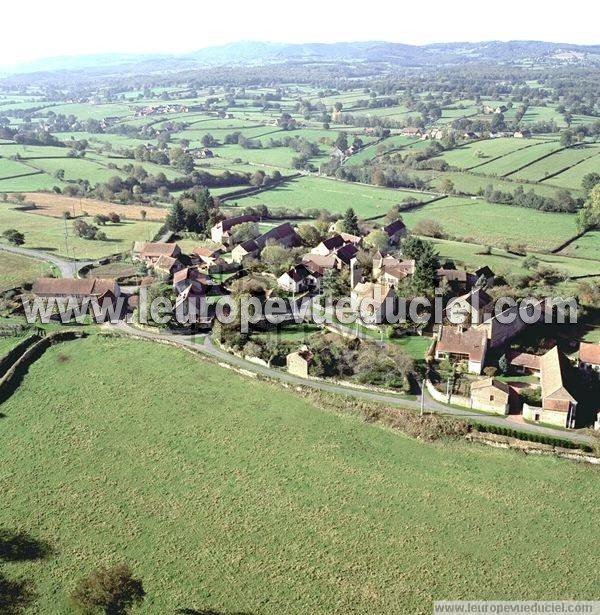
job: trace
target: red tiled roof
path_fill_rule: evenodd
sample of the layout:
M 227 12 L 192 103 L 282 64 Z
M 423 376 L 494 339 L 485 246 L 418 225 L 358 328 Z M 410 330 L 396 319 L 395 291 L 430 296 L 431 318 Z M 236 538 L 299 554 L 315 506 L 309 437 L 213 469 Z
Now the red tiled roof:
M 155 243 L 149 242 L 144 245 L 141 254 L 144 257 L 159 257 L 163 255 L 170 257 L 176 256 L 180 252 L 177 244 L 163 243 Z
M 442 329 L 442 333 L 437 345 L 437 351 L 446 352 L 452 354 L 468 355 L 471 361 L 481 362 L 484 357 L 487 345 L 487 339 L 486 332 L 475 329 L 468 329 L 463 331 L 459 328 L 455 328 L 444 326 Z
M 518 352 L 508 353 L 508 359 L 511 365 L 519 367 L 524 367 L 532 370 L 539 371 L 540 367 L 540 356 L 524 353 Z
M 579 349 L 579 358 L 582 362 L 594 365 L 600 365 L 600 343 L 597 344 L 581 342 Z

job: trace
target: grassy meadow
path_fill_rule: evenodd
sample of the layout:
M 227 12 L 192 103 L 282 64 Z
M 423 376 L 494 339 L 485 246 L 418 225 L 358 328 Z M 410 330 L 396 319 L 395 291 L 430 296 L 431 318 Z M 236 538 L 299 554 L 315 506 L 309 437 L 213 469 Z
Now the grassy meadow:
M 35 613 L 69 614 L 67 596 L 77 579 L 99 565 L 126 560 L 143 580 L 147 598 L 138 613 L 163 613 L 181 610 L 257 613 L 430 613 L 434 599 L 593 599 L 597 596 L 596 531 L 600 518 L 596 500 L 600 475 L 595 467 L 462 443 L 426 444 L 351 417 L 321 410 L 307 399 L 270 384 L 249 380 L 173 348 L 130 340 L 90 338 L 53 347 L 29 369 L 18 390 L 2 406 L 0 445 L 5 453 L 0 481 L 5 503 L 0 509 L 0 525 L 48 543 L 52 552 L 43 560 L 5 564 L 5 575 L 29 579 L 37 595 Z
M 0 292 L 22 285 L 25 282 L 33 282 L 36 278 L 49 275 L 53 268 L 47 263 L 19 255 L 9 253 L 4 251 L 0 251 Z
M 107 241 L 90 241 L 75 236 L 73 232 L 73 222 L 68 220 L 66 224 L 68 235 L 69 254 L 66 253 L 65 240 L 65 224 L 64 220 L 42 215 L 17 211 L 12 207 L 5 205 L 0 205 L 0 231 L 14 227 L 25 235 L 25 248 L 47 251 L 59 255 L 83 259 L 87 258 L 94 259 L 120 252 L 130 251 L 134 241 L 139 240 L 150 240 L 160 228 L 161 223 L 149 221 L 142 222 L 126 221 L 116 224 L 108 224 L 102 229 L 107 235 Z M 93 224 L 93 218 L 88 218 L 88 222 Z

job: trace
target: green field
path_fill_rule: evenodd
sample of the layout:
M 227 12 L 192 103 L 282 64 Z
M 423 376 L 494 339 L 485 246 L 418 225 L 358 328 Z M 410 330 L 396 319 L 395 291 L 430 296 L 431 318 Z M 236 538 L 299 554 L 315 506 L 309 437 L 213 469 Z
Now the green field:
M 513 173 L 525 166 L 532 163 L 549 154 L 561 148 L 558 142 L 540 142 L 530 147 L 526 147 L 505 155 L 497 159 L 476 167 L 477 173 L 482 173 L 486 175 L 503 176 Z
M 589 231 L 582 237 L 567 246 L 561 253 L 570 256 L 600 260 L 600 231 Z
M 9 179 L 0 179 L 0 192 L 29 192 L 51 190 L 55 186 L 63 187 L 65 183 L 51 176 L 44 173 L 38 173 L 38 174 L 22 176 Z
M 509 176 L 512 179 L 520 179 L 530 181 L 542 181 L 547 177 L 574 166 L 596 155 L 600 152 L 600 145 L 586 145 L 578 147 L 565 149 L 541 160 Z M 596 163 L 599 161 L 597 157 Z
M 65 224 L 63 220 L 51 217 L 16 211 L 7 205 L 1 205 L 0 210 L 0 231 L 10 228 L 15 228 L 25 235 L 25 248 L 42 250 L 79 259 L 88 258 L 97 258 L 115 253 L 130 251 L 135 240 L 150 240 L 157 232 L 162 224 L 155 222 L 139 222 L 125 221 L 115 225 L 107 224 L 103 229 L 108 237 L 107 241 L 93 241 L 81 239 L 73 234 L 72 220 L 67 222 L 69 254 L 66 254 L 65 239 Z M 88 218 L 88 223 L 93 223 L 93 218 Z
M 598 173 L 600 170 L 600 155 L 586 160 L 548 180 L 547 184 L 567 188 L 572 188 L 581 189 L 581 183 L 585 175 L 591 173 Z
M 18 391 L 4 405 L 0 443 L 5 453 L 0 483 L 5 502 L 0 511 L 1 527 L 22 531 L 50 545 L 53 553 L 44 560 L 5 565 L 5 574 L 30 579 L 39 598 L 35 613 L 69 613 L 66 597 L 77 579 L 100 564 L 126 560 L 143 580 L 148 595 L 139 613 L 168 613 L 179 609 L 212 610 L 230 613 L 430 613 L 434 599 L 545 599 L 557 597 L 597 598 L 595 532 L 600 520 L 597 504 L 598 472 L 585 465 L 461 443 L 425 444 L 353 418 L 322 411 L 301 397 L 269 384 L 248 380 L 172 348 L 140 342 L 92 338 L 53 347 L 30 368 Z
M 274 209 L 281 207 L 301 210 L 316 209 L 326 209 L 334 213 L 343 213 L 347 208 L 353 207 L 359 217 L 371 217 L 385 214 L 394 204 L 398 204 L 409 198 L 419 201 L 430 200 L 434 195 L 423 193 L 389 189 L 313 177 L 303 177 L 288 182 L 280 187 L 252 196 L 237 200 L 238 205 L 242 207 L 263 204 Z
M 35 170 L 19 161 L 4 158 L 0 158 L 0 181 L 4 178 L 17 176 L 35 172 Z
M 48 276 L 51 271 L 51 265 L 31 258 L 9 253 L 4 251 L 0 251 L 0 292 L 17 286 L 21 286 L 23 282 L 32 282 L 38 277 Z
M 359 165 L 366 161 L 371 160 L 388 151 L 399 149 L 419 143 L 421 141 L 417 141 L 413 138 L 400 135 L 396 135 L 383 140 L 382 142 L 368 146 L 364 148 L 346 160 L 344 164 L 347 165 Z
M 528 147 L 532 145 L 532 141 L 509 138 L 498 138 L 473 142 L 445 152 L 439 156 L 451 166 L 460 169 L 469 169 L 486 163 L 486 160 L 493 159 Z
M 523 243 L 532 250 L 550 250 L 577 233 L 574 214 L 547 213 L 525 208 L 489 203 L 480 199 L 475 200 L 464 198 L 450 197 L 402 214 L 403 218 L 409 228 L 413 228 L 418 221 L 425 219 L 438 221 L 446 232 L 467 241 L 502 246 L 506 243 Z
M 528 274 L 532 272 L 523 267 L 524 257 L 515 255 L 500 248 L 492 248 L 491 254 L 484 254 L 485 245 L 447 240 L 434 239 L 436 248 L 442 259 L 449 259 L 470 270 L 474 270 L 480 266 L 487 265 L 498 274 L 504 275 L 510 273 Z M 596 261 L 559 255 L 530 252 L 536 256 L 542 266 L 555 268 L 569 276 L 595 276 L 600 275 L 600 262 Z M 600 249 L 600 242 L 596 248 Z

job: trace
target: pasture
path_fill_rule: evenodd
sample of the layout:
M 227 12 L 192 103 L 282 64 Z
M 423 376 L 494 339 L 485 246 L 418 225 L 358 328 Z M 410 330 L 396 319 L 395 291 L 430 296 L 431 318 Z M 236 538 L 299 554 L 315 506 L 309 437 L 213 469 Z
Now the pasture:
M 118 224 L 108 224 L 102 229 L 107 235 L 107 241 L 93 241 L 82 239 L 74 235 L 72 221 L 53 218 L 48 216 L 17 211 L 13 208 L 3 204 L 0 208 L 0 230 L 14 228 L 25 234 L 25 242 L 24 247 L 55 253 L 59 255 L 81 259 L 89 258 L 93 259 L 103 257 L 115 253 L 130 251 L 134 241 L 150 241 L 160 228 L 160 223 L 151 221 L 141 222 L 125 221 Z M 68 233 L 68 252 L 65 243 L 65 225 Z M 93 218 L 88 218 L 88 222 L 93 224 Z
M 481 173 L 487 175 L 503 177 L 511 174 L 562 148 L 559 143 L 550 141 L 551 142 L 538 142 L 528 147 L 521 148 L 476 167 L 477 173 Z
M 560 252 L 563 254 L 580 258 L 586 258 L 600 261 L 600 231 L 588 231 L 584 236 L 571 243 Z
M 360 184 L 353 184 L 324 178 L 310 177 L 302 177 L 256 195 L 237 199 L 237 204 L 242 207 L 263 204 L 272 209 L 287 208 L 305 211 L 311 209 L 325 209 L 336 214 L 341 214 L 352 206 L 359 217 L 366 218 L 384 215 L 393 205 L 402 203 L 407 200 L 426 201 L 435 197 L 431 194 L 383 188 Z
M 591 173 L 598 173 L 600 170 L 600 154 L 591 158 L 589 158 L 548 180 L 547 181 L 548 184 L 565 188 L 572 188 L 581 189 L 581 184 L 585 175 Z
M 0 513 L 1 527 L 22 531 L 51 546 L 51 554 L 41 561 L 12 563 L 5 572 L 30 579 L 38 597 L 36 613 L 67 612 L 67 597 L 76 580 L 98 566 L 125 559 L 143 580 L 147 597 L 139 613 L 164 613 L 176 610 L 263 613 L 393 612 L 420 615 L 431 612 L 431 601 L 444 598 L 529 599 L 563 594 L 589 600 L 596 597 L 594 533 L 600 519 L 597 504 L 598 473 L 584 465 L 461 443 L 425 444 L 353 417 L 324 411 L 306 399 L 268 383 L 246 379 L 173 348 L 136 341 L 95 337 L 51 347 L 29 370 L 15 394 L 4 405 L 0 444 L 5 452 L 0 487 L 6 499 Z M 177 365 L 177 371 L 164 370 L 164 365 Z
M 542 181 L 551 176 L 575 167 L 586 160 L 598 155 L 600 151 L 600 145 L 594 145 L 590 144 L 566 149 L 555 153 L 519 171 L 508 176 L 512 179 L 536 182 Z
M 36 278 L 50 275 L 52 270 L 51 266 L 47 263 L 19 255 L 8 253 L 10 252 L 0 251 L 0 292 L 28 283 L 33 282 Z M 0 343 L 0 357 L 2 354 L 2 347 Z M 4 339 L 0 337 L 0 342 Z
M 505 275 L 511 273 L 526 274 L 532 272 L 523 267 L 524 257 L 508 252 L 503 248 L 491 247 L 491 254 L 486 254 L 486 246 L 474 243 L 437 239 L 432 239 L 442 260 L 447 259 L 470 270 L 474 270 L 483 265 L 487 265 L 498 274 Z M 600 275 L 600 262 L 578 258 L 572 258 L 567 256 L 542 253 L 532 251 L 527 253 L 532 254 L 539 260 L 541 265 L 559 270 L 568 276 L 578 276 L 583 277 Z
M 403 213 L 402 217 L 409 228 L 413 228 L 420 220 L 434 220 L 440 223 L 447 233 L 468 242 L 487 244 L 502 247 L 506 244 L 523 243 L 533 251 L 550 250 L 577 233 L 575 215 L 571 214 L 541 212 L 536 210 L 489 203 L 480 199 L 475 200 L 464 198 L 450 197 Z M 542 227 L 544 232 L 540 233 Z
M 497 138 L 477 141 L 443 152 L 439 157 L 444 159 L 450 166 L 460 169 L 471 169 L 485 164 L 491 160 L 531 146 L 532 142 L 528 140 L 522 140 L 511 138 Z

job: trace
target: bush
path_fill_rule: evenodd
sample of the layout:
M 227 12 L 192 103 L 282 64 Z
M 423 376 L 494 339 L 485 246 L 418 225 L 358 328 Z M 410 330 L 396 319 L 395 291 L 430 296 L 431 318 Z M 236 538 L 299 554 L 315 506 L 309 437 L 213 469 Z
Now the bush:
M 133 578 L 131 571 L 127 565 L 123 563 L 110 568 L 100 568 L 78 582 L 71 596 L 74 605 L 85 613 L 95 613 L 99 611 L 114 615 L 127 613 L 132 606 L 141 604 L 145 596 L 145 592 L 141 580 Z

